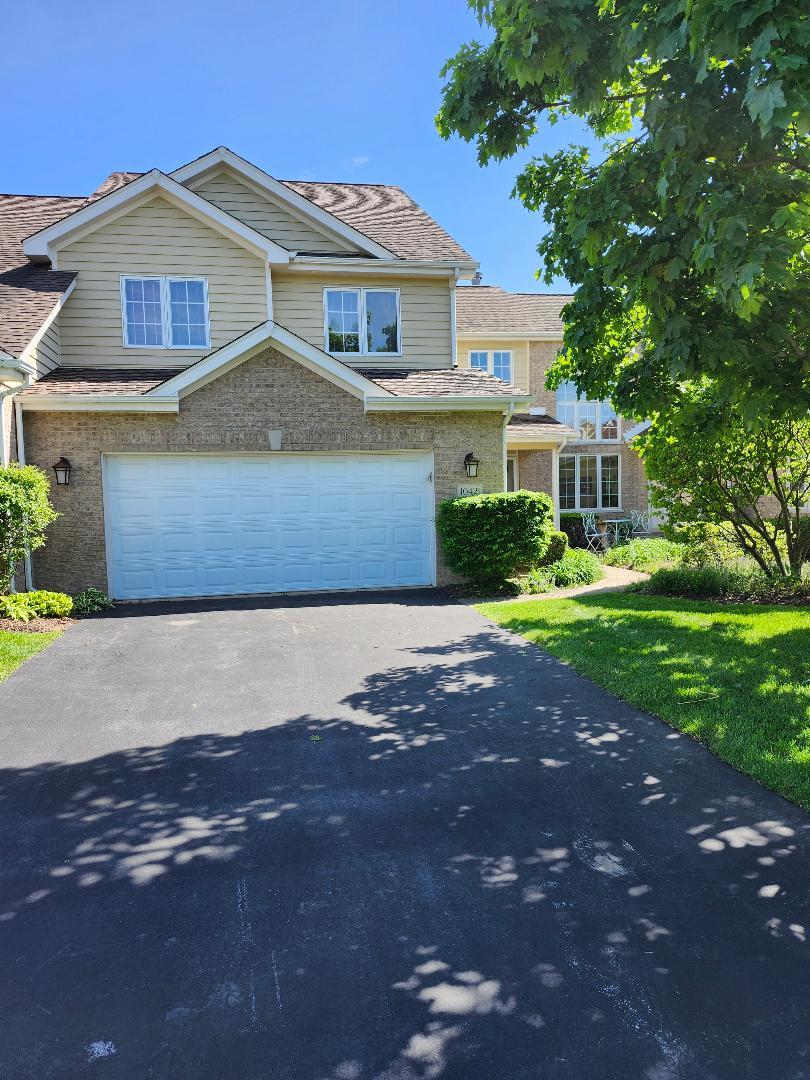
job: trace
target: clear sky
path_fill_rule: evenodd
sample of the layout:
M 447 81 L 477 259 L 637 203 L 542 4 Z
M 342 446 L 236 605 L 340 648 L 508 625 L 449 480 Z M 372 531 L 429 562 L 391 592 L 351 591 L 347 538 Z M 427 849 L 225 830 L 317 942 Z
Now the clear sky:
M 549 288 L 535 278 L 539 260 L 535 248 L 545 223 L 509 197 L 520 160 L 480 169 L 472 146 L 456 139 L 446 144 L 435 132 L 434 119 L 440 100 L 439 68 L 461 43 L 484 34 L 463 0 L 140 0 L 135 4 L 113 4 L 106 0 L 42 0 L 2 5 L 4 48 L 3 152 L 0 156 L 0 192 L 80 195 L 91 192 L 111 170 L 171 170 L 222 143 L 279 178 L 392 183 L 402 186 L 480 261 L 485 282 L 518 291 L 565 291 L 564 280 Z M 587 141 L 573 122 L 542 130 L 532 152 L 556 149 L 570 140 Z

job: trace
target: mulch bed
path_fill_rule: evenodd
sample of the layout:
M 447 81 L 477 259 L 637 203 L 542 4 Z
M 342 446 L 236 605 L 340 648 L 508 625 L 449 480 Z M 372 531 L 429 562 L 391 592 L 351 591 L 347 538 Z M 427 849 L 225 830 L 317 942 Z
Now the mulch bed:
M 0 617 L 0 630 L 27 633 L 38 633 L 62 631 L 74 624 L 76 620 L 69 618 L 36 618 L 26 622 L 8 618 Z

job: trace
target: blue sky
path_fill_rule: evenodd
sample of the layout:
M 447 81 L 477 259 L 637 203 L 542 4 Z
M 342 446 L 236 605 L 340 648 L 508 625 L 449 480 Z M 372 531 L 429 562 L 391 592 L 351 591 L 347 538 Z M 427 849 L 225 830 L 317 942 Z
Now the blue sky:
M 171 170 L 217 145 L 225 144 L 279 178 L 398 183 L 442 223 L 481 263 L 485 282 L 518 291 L 547 291 L 534 276 L 540 261 L 535 249 L 545 223 L 509 197 L 521 159 L 480 169 L 472 146 L 457 140 L 447 143 L 438 138 L 433 121 L 440 99 L 439 69 L 460 44 L 483 33 L 463 0 L 199 0 L 143 0 L 131 5 L 85 0 L 76 4 L 43 0 L 35 4 L 5 5 L 3 156 L 0 166 L 0 192 L 77 195 L 91 192 L 111 170 Z M 587 141 L 573 121 L 539 132 L 533 152 L 551 151 L 571 140 Z M 561 280 L 550 291 L 567 289 Z

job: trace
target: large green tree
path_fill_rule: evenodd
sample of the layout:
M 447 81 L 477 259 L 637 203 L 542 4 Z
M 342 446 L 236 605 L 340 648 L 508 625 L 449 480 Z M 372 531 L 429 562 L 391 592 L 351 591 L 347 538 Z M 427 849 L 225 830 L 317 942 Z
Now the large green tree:
M 590 397 L 611 397 L 625 415 L 647 416 L 679 404 L 684 423 L 692 421 L 679 390 L 688 382 L 710 389 L 714 403 L 735 407 L 748 425 L 786 412 L 805 415 L 810 398 L 810 7 L 797 0 L 470 0 L 487 30 L 488 43 L 465 45 L 447 64 L 438 131 L 476 141 L 480 163 L 506 158 L 529 145 L 542 122 L 569 115 L 581 118 L 599 142 L 598 154 L 578 145 L 531 160 L 517 178 L 516 192 L 528 208 L 542 211 L 550 227 L 538 247 L 547 280 L 562 274 L 576 287 L 576 297 L 564 312 L 566 352 L 555 373 L 574 378 Z

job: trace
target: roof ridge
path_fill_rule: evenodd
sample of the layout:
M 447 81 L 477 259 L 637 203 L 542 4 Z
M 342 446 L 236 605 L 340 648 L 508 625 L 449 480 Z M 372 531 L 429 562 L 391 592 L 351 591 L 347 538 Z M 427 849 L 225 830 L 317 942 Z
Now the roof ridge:
M 288 184 L 310 184 L 322 186 L 347 186 L 358 187 L 360 186 L 385 188 L 391 190 L 397 190 L 407 195 L 407 194 L 401 186 L 393 184 L 387 184 L 379 182 L 355 181 L 334 181 L 295 179 L 285 179 L 277 178 L 281 183 Z

